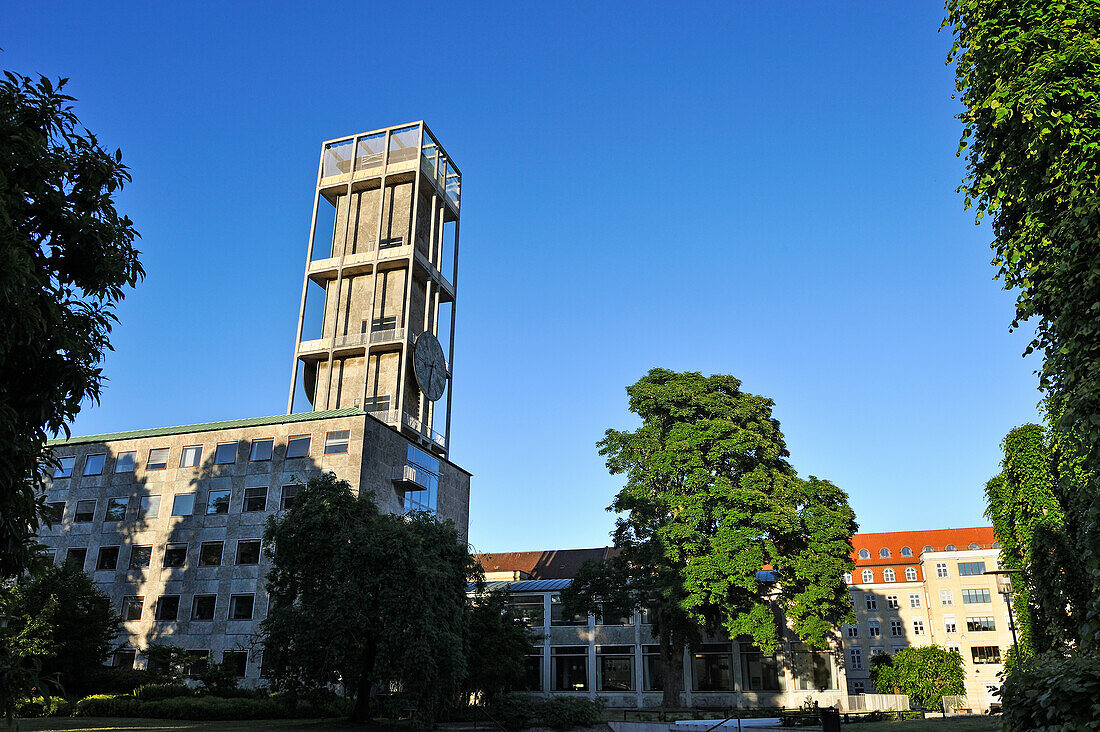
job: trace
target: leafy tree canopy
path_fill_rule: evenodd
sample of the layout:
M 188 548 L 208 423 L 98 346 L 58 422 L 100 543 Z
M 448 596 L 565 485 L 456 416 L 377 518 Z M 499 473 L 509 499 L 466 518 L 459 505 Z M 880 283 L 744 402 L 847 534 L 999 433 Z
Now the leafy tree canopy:
M 932 645 L 920 647 L 907 647 L 899 651 L 893 656 L 882 654 L 871 659 L 870 677 L 879 694 L 908 694 L 912 707 L 924 709 L 940 709 L 943 695 L 965 695 L 965 676 L 962 657 L 958 651 L 951 651 L 939 646 Z
M 296 693 L 321 693 L 328 685 L 340 683 L 356 698 L 355 718 L 366 719 L 373 697 L 398 688 L 422 725 L 430 725 L 444 704 L 455 699 L 467 674 L 466 583 L 479 575 L 451 522 L 441 523 L 426 512 L 402 516 L 381 513 L 369 491 L 355 496 L 348 483 L 328 474 L 310 481 L 287 511 L 269 518 L 264 533 L 265 549 L 274 564 L 266 577 L 270 606 L 262 627 L 274 686 Z
M 483 701 L 491 702 L 502 694 L 523 688 L 526 655 L 534 651 L 532 634 L 524 621 L 515 614 L 507 591 L 490 591 L 475 597 L 469 611 L 469 650 L 467 662 L 468 671 L 464 687 L 466 695 L 479 695 Z
M 0 319 L 5 323 L 0 335 L 0 486 L 0 578 L 15 577 L 31 565 L 36 545 L 34 536 L 45 515 L 38 464 L 46 460 L 45 439 L 65 431 L 85 399 L 97 400 L 103 378 L 100 363 L 110 346 L 108 337 L 115 319 L 113 307 L 144 274 L 133 244 L 137 234 L 130 219 L 117 213 L 114 198 L 131 178 L 119 151 L 109 154 L 89 131 L 81 129 L 70 104 L 75 99 L 62 93 L 66 79 L 54 84 L 6 72 L 0 83 Z
M 78 696 L 91 691 L 96 675 L 114 648 L 115 640 L 121 630 L 121 622 L 109 596 L 96 586 L 85 572 L 73 563 L 66 562 L 60 566 L 51 566 L 4 591 L 0 597 L 0 613 L 8 617 L 8 625 L 4 630 L 5 638 L 32 633 L 36 635 L 33 658 L 41 685 L 69 696 Z
M 845 493 L 824 479 L 799 478 L 787 460 L 788 452 L 769 399 L 743 392 L 736 377 L 654 369 L 628 389 L 631 410 L 643 420 L 634 431 L 608 430 L 599 447 L 612 474 L 626 475 L 626 483 L 608 509 L 621 515 L 612 536 L 620 554 L 615 560 L 583 567 L 564 596 L 570 607 L 598 612 L 601 607 L 643 606 L 651 610 L 660 642 L 666 704 L 678 705 L 677 681 L 681 678 L 680 650 L 694 641 L 698 626 L 724 630 L 731 638 L 747 634 L 764 653 L 774 653 L 780 639 L 776 613 L 780 610 L 806 645 L 823 648 L 838 622 L 850 616 L 851 604 L 841 577 L 851 569 L 851 537 L 857 527 Z M 777 571 L 777 584 L 757 573 L 769 567 Z

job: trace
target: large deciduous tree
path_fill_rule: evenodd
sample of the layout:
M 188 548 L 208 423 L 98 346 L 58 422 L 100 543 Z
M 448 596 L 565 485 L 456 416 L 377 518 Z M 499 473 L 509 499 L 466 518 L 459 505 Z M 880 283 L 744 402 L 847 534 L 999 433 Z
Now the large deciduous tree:
M 462 688 L 467 698 L 476 696 L 486 703 L 493 702 L 500 694 L 524 688 L 525 658 L 534 650 L 532 633 L 522 618 L 516 615 L 507 590 L 496 590 L 482 593 L 473 599 L 469 612 L 469 649 L 467 663 L 467 676 Z
M 371 492 L 354 495 L 348 483 L 330 474 L 310 480 L 287 511 L 269 518 L 264 533 L 266 551 L 273 564 L 266 578 L 271 607 L 262 625 L 265 650 L 274 686 L 299 694 L 317 693 L 333 684 L 342 684 L 355 699 L 354 718 L 361 720 L 370 716 L 373 699 L 381 692 L 399 689 L 421 724 L 431 724 L 444 704 L 456 699 L 466 674 L 467 581 L 478 577 L 477 567 L 450 522 L 443 523 L 425 512 L 402 516 L 381 513 Z
M 770 399 L 743 392 L 738 378 L 654 369 L 627 389 L 630 408 L 643 422 L 633 431 L 608 430 L 599 445 L 611 474 L 626 476 L 626 483 L 608 509 L 621 515 L 612 534 L 619 553 L 613 560 L 585 565 L 564 595 L 568 606 L 593 612 L 621 612 L 636 606 L 648 609 L 659 641 L 665 705 L 679 706 L 683 649 L 697 640 L 699 627 L 725 631 L 731 638 L 746 635 L 764 653 L 773 653 L 780 643 L 776 612 L 780 610 L 804 643 L 815 648 L 825 647 L 837 623 L 850 616 L 852 606 L 841 576 L 852 568 L 850 539 L 857 527 L 845 493 L 824 479 L 799 477 L 787 460 L 789 455 Z
M 965 152 L 969 170 L 961 188 L 968 206 L 976 208 L 978 218 L 991 216 L 997 275 L 1017 296 L 1013 328 L 1030 319 L 1036 332 L 1027 350 L 1044 354 L 1039 383 L 1050 398 L 1057 428 L 1080 439 L 1092 477 L 1077 488 L 1080 495 L 1065 503 L 1066 517 L 1082 530 L 1080 559 L 1092 587 L 1090 609 L 1078 617 L 1082 647 L 1100 649 L 1100 491 L 1096 482 L 1100 460 L 1100 256 L 1100 2 L 1055 0 L 948 0 L 945 25 L 953 31 L 954 44 L 947 61 L 956 61 L 956 85 L 963 103 L 960 154 Z
M 91 692 L 98 674 L 113 649 L 123 626 L 109 596 L 95 585 L 89 576 L 75 563 L 66 562 L 59 566 L 52 565 L 0 592 L 0 614 L 7 619 L 6 627 L 0 630 L 4 646 L 12 639 L 36 635 L 33 657 L 24 660 L 24 672 L 32 662 L 41 687 L 72 697 Z
M 965 676 L 962 657 L 958 651 L 951 651 L 939 646 L 905 647 L 892 656 L 883 654 L 872 658 L 870 672 L 871 679 L 877 692 L 881 694 L 907 694 L 914 708 L 927 709 L 941 709 L 942 696 L 965 695 Z
M 4 325 L 0 332 L 0 440 L 0 579 L 14 577 L 31 565 L 36 543 L 33 539 L 42 520 L 49 520 L 42 501 L 39 465 L 46 457 L 46 438 L 65 430 L 85 399 L 97 400 L 103 378 L 100 365 L 109 344 L 114 306 L 144 274 L 133 245 L 137 234 L 130 220 L 116 211 L 114 198 L 131 177 L 118 152 L 108 153 L 90 132 L 81 128 L 70 104 L 75 99 L 62 93 L 65 79 L 55 84 L 6 72 L 0 83 L 0 318 Z
M 1076 523 L 1081 511 L 1066 511 L 1065 506 L 1081 495 L 1080 487 L 1089 477 L 1084 471 L 1078 445 L 1066 432 L 1031 424 L 1012 429 L 1004 439 L 1002 471 L 987 483 L 987 515 L 1001 544 L 1000 560 L 1002 568 L 1020 572 L 1013 579 L 1013 607 L 1017 626 L 1018 654 L 1026 658 L 1034 654 L 1068 649 L 1079 644 L 1081 621 L 1088 608 L 1090 585 L 1080 557 L 1084 547 L 1077 542 L 1084 533 Z M 1021 659 L 1011 656 L 1013 664 Z

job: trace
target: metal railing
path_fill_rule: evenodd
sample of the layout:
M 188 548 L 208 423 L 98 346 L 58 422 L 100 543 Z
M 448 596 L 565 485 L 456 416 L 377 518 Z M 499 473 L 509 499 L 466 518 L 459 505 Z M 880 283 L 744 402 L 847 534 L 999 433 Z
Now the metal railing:
M 301 341 L 298 346 L 298 354 L 309 352 L 327 351 L 331 347 L 332 339 L 328 338 L 317 339 L 305 341 Z
M 404 340 L 406 331 L 404 328 L 391 328 L 389 329 L 383 329 L 373 330 L 370 334 L 370 343 L 374 344 L 393 341 L 399 341 Z

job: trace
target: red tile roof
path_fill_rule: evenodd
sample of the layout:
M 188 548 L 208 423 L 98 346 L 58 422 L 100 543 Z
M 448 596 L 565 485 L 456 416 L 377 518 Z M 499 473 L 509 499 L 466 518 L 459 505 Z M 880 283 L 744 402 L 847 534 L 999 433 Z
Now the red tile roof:
M 906 566 L 916 566 L 919 573 L 919 557 L 924 547 L 929 546 L 935 551 L 944 551 L 949 544 L 964 551 L 973 543 L 984 549 L 991 548 L 996 540 L 991 526 L 969 528 L 875 533 L 858 533 L 853 536 L 853 558 L 858 568 L 866 567 L 879 569 L 894 568 L 899 582 L 903 580 Z M 494 553 L 475 555 L 486 572 L 503 571 L 524 571 L 533 579 L 557 579 L 572 578 L 583 562 L 589 559 L 604 559 L 617 553 L 613 546 L 596 548 Z M 860 549 L 868 549 L 870 559 L 859 559 Z M 879 556 L 882 548 L 889 549 L 890 555 L 887 559 Z M 901 553 L 903 547 L 909 547 L 913 555 L 906 557 Z

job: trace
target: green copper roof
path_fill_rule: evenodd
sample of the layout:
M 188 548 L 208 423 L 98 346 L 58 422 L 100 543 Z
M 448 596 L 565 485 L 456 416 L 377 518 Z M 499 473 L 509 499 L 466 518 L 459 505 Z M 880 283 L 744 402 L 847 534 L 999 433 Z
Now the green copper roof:
M 66 445 L 86 443 L 99 443 L 111 441 L 207 431 L 211 431 L 317 420 L 362 415 L 367 414 L 357 407 L 300 413 L 288 415 L 285 414 L 263 417 L 139 430 L 48 440 L 47 445 Z

